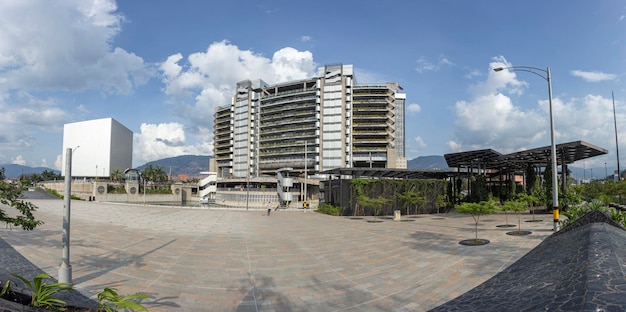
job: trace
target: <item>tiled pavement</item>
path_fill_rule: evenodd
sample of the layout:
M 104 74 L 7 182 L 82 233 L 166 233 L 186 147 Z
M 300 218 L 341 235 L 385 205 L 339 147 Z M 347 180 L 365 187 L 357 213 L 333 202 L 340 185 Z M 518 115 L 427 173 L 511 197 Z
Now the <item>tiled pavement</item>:
M 541 222 L 523 222 L 532 218 L 529 214 L 522 215 L 522 229 L 533 231 L 529 236 L 511 236 L 504 233 L 517 229 L 496 227 L 506 222 L 517 224 L 516 214 L 481 216 L 478 237 L 491 240 L 490 244 L 479 246 L 462 246 L 459 241 L 474 237 L 474 222 L 471 216 L 454 214 L 426 215 L 417 218 L 403 217 L 403 221 L 384 220 L 377 223 L 366 222 L 372 218 L 355 219 L 298 211 L 273 211 L 269 217 L 259 210 L 192 209 L 73 201 L 71 205 L 71 261 L 74 285 L 83 295 L 93 298 L 105 287 L 115 287 L 121 294 L 144 293 L 152 297 L 143 303 L 152 311 L 424 311 L 442 304 L 473 288 L 514 262 L 552 233 L 551 215 L 537 215 Z M 0 238 L 41 270 L 57 278 L 61 254 L 62 200 L 32 200 L 39 208 L 35 215 L 46 223 L 31 232 L 0 227 Z M 0 264 L 16 260 L 6 258 L 10 253 L 3 252 L 0 256 Z M 4 266 L 0 268 L 0 277 L 5 276 L 12 267 Z M 19 272 L 33 277 L 37 272 Z

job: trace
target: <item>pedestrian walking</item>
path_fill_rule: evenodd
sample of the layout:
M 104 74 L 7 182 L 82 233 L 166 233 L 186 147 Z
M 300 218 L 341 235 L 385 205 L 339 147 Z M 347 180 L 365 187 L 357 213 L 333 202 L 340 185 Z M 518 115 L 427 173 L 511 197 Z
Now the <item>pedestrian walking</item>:
M 273 202 L 269 201 L 267 207 L 267 216 L 271 216 L 270 215 L 272 208 L 272 203 Z

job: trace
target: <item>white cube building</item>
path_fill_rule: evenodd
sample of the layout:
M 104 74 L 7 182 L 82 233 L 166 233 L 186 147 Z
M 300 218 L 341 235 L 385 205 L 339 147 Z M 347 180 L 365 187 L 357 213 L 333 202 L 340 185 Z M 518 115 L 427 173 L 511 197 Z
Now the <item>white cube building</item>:
M 133 132 L 111 117 L 66 124 L 64 124 L 62 157 L 63 156 L 61 175 L 65 175 L 66 160 L 68 147 L 72 149 L 72 170 L 71 175 L 74 177 L 109 177 L 112 172 L 117 169 L 123 172 L 126 168 L 132 168 Z

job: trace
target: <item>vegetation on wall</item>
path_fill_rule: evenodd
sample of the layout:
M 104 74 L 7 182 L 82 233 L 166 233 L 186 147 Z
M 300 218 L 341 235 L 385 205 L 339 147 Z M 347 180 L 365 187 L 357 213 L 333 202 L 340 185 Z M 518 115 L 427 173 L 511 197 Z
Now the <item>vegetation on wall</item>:
M 372 215 L 370 216 L 392 215 L 394 210 L 400 210 L 407 214 L 413 213 L 417 214 L 422 213 L 430 213 L 438 211 L 440 206 L 445 204 L 446 181 L 440 180 L 401 180 L 383 179 L 379 180 L 369 179 L 352 179 L 350 183 L 351 188 L 350 195 L 350 206 L 341 213 L 345 215 L 363 216 Z

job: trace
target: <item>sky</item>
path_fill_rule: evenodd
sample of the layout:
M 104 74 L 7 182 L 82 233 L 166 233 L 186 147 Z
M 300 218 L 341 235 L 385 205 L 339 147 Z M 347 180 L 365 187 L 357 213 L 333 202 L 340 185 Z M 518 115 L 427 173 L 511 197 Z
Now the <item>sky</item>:
M 550 145 L 550 120 L 546 69 L 550 67 L 553 96 L 552 104 L 557 144 L 581 140 L 608 150 L 609 154 L 587 160 L 577 166 L 616 168 L 616 132 L 620 149 L 626 145 L 626 1 L 608 0 L 529 1 L 405 0 L 316 1 L 264 0 L 257 1 L 73 0 L 0 0 L 0 163 L 60 168 L 64 123 L 112 117 L 134 132 L 133 167 L 162 158 L 184 155 L 212 155 L 214 108 L 230 103 L 237 81 L 258 78 L 270 83 L 313 77 L 321 65 L 340 63 L 354 65 L 357 84 L 398 82 L 406 94 L 406 158 L 489 148 L 506 153 Z M 494 72 L 495 67 L 529 66 L 539 68 L 537 74 L 514 70 Z M 620 155 L 621 169 L 626 168 L 626 148 Z M 617 120 L 614 124 L 613 102 Z

